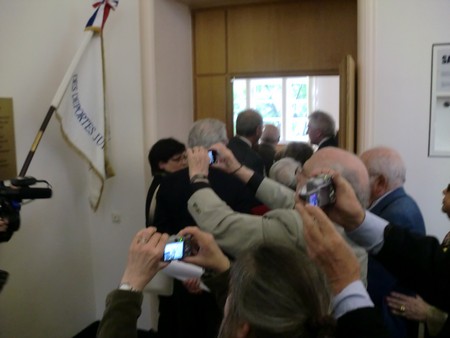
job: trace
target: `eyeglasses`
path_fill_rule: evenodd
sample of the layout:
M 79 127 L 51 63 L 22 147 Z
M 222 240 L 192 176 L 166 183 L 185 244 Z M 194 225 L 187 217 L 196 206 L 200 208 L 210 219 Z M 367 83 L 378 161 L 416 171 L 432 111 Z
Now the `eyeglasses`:
M 187 155 L 184 153 L 173 157 L 169 159 L 170 161 L 179 162 L 187 160 Z

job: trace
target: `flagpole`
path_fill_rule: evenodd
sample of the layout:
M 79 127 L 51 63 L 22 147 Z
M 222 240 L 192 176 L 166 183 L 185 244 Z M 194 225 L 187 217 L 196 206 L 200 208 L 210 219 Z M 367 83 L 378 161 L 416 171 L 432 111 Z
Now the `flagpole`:
M 84 38 L 81 44 L 71 62 L 61 82 L 53 99 L 46 115 L 35 138 L 22 167 L 19 174 L 20 178 L 25 176 L 32 159 L 37 148 L 48 124 L 51 118 L 59 105 L 70 82 L 72 74 L 73 74 L 82 56 L 93 36 L 94 32 L 93 30 L 86 30 L 84 34 Z

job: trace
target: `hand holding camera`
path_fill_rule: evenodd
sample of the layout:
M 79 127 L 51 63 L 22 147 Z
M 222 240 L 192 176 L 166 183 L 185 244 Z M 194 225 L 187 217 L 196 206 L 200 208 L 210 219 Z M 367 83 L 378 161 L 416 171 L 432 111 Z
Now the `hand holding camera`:
M 190 227 L 187 227 L 181 230 L 178 235 L 181 236 L 191 235 L 191 255 L 183 259 L 184 262 L 191 263 L 219 273 L 228 270 L 230 266 L 230 261 L 223 253 L 217 244 L 212 234 L 203 231 L 194 225 Z
M 348 231 L 356 229 L 363 221 L 365 217 L 365 210 L 362 204 L 363 202 L 358 199 L 356 194 L 349 182 L 339 173 L 329 168 L 322 168 L 313 171 L 311 174 L 315 177 L 322 177 L 327 176 L 331 181 L 333 189 L 333 193 L 331 193 L 327 187 L 328 183 L 328 179 L 323 180 L 321 185 L 319 180 L 315 189 L 312 184 L 310 189 L 308 189 L 308 183 L 300 193 L 299 197 L 310 204 L 321 206 L 329 218 L 334 222 L 340 225 Z M 318 201 L 316 202 L 317 193 L 321 188 L 325 198 L 318 197 Z M 331 203 L 326 203 L 327 198 L 332 194 Z
M 134 291 L 142 291 L 143 289 L 155 275 L 158 271 L 168 264 L 161 262 L 161 257 L 163 256 L 164 248 L 168 238 L 167 234 L 158 233 L 154 227 L 149 227 L 138 232 L 131 243 L 129 250 L 127 265 L 121 280 L 121 284 L 127 284 Z
M 306 184 L 301 190 L 298 196 L 307 203 L 315 206 L 324 207 L 335 202 L 336 198 L 332 177 L 330 175 L 323 174 L 316 176 L 309 179 Z
M 237 168 L 241 167 L 241 163 L 238 162 L 231 151 L 224 143 L 218 143 L 211 146 L 210 150 L 216 154 L 216 162 L 212 163 L 213 167 L 218 168 L 228 173 L 233 173 Z
M 195 176 L 203 176 L 207 177 L 209 172 L 210 160 L 207 149 L 203 147 L 195 147 L 187 149 L 187 154 L 189 170 L 189 177 L 192 178 Z
M 165 246 L 164 251 L 163 261 L 168 262 L 174 260 L 181 260 L 191 255 L 192 254 L 191 237 L 188 233 L 186 236 L 173 235 L 169 237 L 168 241 Z
M 216 150 L 210 149 L 209 151 L 208 149 L 208 154 L 210 161 L 210 165 L 217 163 L 218 159 L 218 154 Z

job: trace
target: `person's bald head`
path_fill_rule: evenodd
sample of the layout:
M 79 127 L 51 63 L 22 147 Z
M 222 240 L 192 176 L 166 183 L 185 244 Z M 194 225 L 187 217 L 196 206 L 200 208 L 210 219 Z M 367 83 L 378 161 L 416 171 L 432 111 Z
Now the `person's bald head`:
M 406 179 L 406 167 L 400 154 L 394 149 L 382 146 L 378 146 L 370 149 L 362 153 L 360 156 L 368 171 L 370 179 L 371 199 L 371 203 L 380 197 L 389 192 L 402 186 Z
M 364 163 L 354 154 L 342 149 L 334 147 L 327 147 L 321 149 L 314 153 L 310 159 L 306 161 L 301 172 L 298 176 L 298 183 L 301 188 L 305 184 L 307 179 L 311 177 L 311 174 L 314 170 L 324 168 L 330 168 L 340 173 L 351 185 L 355 191 L 357 197 L 363 207 L 368 207 L 370 193 L 369 186 L 369 177 Z

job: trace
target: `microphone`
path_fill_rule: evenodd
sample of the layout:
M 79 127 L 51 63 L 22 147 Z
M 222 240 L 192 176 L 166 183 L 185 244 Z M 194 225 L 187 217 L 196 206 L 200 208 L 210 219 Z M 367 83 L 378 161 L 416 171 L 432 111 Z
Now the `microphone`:
M 13 199 L 41 199 L 50 198 L 52 195 L 52 190 L 49 188 L 36 188 L 22 187 L 18 189 L 11 188 L 9 189 L 3 189 L 5 190 L 0 189 L 0 197 L 7 197 Z
M 7 198 L 12 200 L 33 199 L 39 199 L 50 198 L 52 195 L 52 191 L 51 187 L 47 182 L 42 180 L 38 180 L 30 176 L 25 177 L 19 177 L 12 179 L 8 182 L 11 184 L 6 186 L 4 182 L 0 182 L 0 198 L 2 197 Z M 29 186 L 40 182 L 46 183 L 47 187 L 31 187 Z

